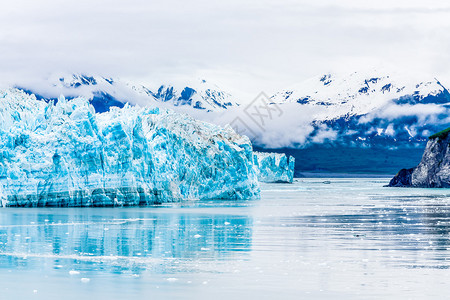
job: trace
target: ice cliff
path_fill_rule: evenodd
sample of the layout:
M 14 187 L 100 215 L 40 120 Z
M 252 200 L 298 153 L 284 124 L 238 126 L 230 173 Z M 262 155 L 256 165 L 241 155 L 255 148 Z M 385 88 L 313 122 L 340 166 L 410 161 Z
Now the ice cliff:
M 409 169 L 403 169 L 390 181 L 389 186 L 406 187 L 419 187 L 442 188 L 450 188 L 450 153 L 449 149 L 450 141 L 450 128 L 449 128 L 430 137 L 426 147 L 421 161 L 417 167 Z
M 257 168 L 258 180 L 262 182 L 292 183 L 294 175 L 295 160 L 293 156 L 288 157 L 284 154 L 280 153 L 274 153 L 254 152 L 254 163 Z
M 0 194 L 2 206 L 97 206 L 140 205 L 194 199 L 245 199 L 258 198 L 260 192 L 253 157 L 252 145 L 247 137 L 238 135 L 229 127 L 224 128 L 196 120 L 188 116 L 157 108 L 142 108 L 136 107 L 112 108 L 109 112 L 98 114 L 85 98 L 78 98 L 68 101 L 61 97 L 56 104 L 37 101 L 34 96 L 16 89 L 0 90 Z

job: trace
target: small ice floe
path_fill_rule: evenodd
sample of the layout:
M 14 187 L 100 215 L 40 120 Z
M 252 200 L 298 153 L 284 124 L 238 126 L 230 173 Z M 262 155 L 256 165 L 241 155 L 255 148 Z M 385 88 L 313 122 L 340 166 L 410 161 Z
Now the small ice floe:
M 81 282 L 84 283 L 89 283 L 90 282 L 90 278 L 81 278 Z
M 209 251 L 210 249 L 211 248 L 207 248 L 205 247 L 206 248 L 203 247 L 202 246 L 201 251 Z
M 178 278 L 167 278 L 166 280 L 169 282 L 174 282 L 178 281 Z
M 80 272 L 75 270 L 70 270 L 69 273 L 71 275 L 76 275 L 80 274 Z
M 196 239 L 203 237 L 201 235 L 197 234 L 193 236 L 195 237 L 193 238 L 197 238 Z
M 224 222 L 224 225 L 230 225 L 230 222 Z

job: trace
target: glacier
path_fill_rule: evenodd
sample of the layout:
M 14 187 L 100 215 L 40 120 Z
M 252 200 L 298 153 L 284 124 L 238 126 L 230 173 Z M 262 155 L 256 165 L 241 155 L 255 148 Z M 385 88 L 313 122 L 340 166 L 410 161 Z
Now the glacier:
M 289 157 L 282 153 L 259 152 L 255 151 L 254 154 L 254 163 L 256 167 L 257 174 L 259 182 L 274 183 L 292 183 L 294 176 L 295 161 L 294 157 L 290 156 Z
M 112 107 L 109 112 L 97 113 L 87 99 L 80 97 L 68 101 L 61 95 L 57 103 L 37 101 L 35 96 L 13 88 L 0 91 L 0 197 L 2 206 L 36 207 L 41 206 L 120 206 L 143 205 L 194 199 L 255 199 L 261 197 L 251 142 L 246 136 L 238 135 L 230 126 L 222 127 L 193 119 L 187 115 L 179 114 L 169 110 L 152 107 L 132 107 L 127 104 L 122 108 Z

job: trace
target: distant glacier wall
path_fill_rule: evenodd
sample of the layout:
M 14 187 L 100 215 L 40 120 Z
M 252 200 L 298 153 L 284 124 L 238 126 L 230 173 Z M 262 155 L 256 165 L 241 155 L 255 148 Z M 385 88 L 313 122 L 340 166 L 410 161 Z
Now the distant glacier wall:
M 104 114 L 98 114 L 85 98 L 77 98 L 67 102 L 62 96 L 56 104 L 37 101 L 34 96 L 16 89 L 0 91 L 0 194 L 2 206 L 100 206 L 143 205 L 193 199 L 259 199 L 260 191 L 253 159 L 252 145 L 247 137 L 236 134 L 230 126 L 224 128 L 196 120 L 188 116 L 161 109 L 132 107 L 114 108 Z
M 260 182 L 273 183 L 292 183 L 294 177 L 295 161 L 294 157 L 286 155 L 282 153 L 276 153 L 258 152 L 254 151 L 254 162 L 257 168 L 258 179 Z

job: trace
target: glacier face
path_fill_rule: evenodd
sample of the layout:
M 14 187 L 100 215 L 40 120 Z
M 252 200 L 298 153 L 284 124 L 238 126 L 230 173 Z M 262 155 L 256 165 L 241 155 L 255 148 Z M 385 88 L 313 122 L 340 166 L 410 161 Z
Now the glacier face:
M 295 161 L 294 157 L 290 156 L 289 157 L 284 154 L 280 153 L 274 153 L 258 152 L 254 151 L 254 161 L 257 171 L 259 181 L 269 183 L 293 183 L 294 173 Z
M 260 192 L 253 157 L 252 145 L 247 137 L 238 135 L 229 127 L 224 128 L 196 120 L 188 116 L 157 108 L 142 108 L 136 107 L 112 108 L 109 112 L 98 114 L 85 98 L 78 98 L 68 101 L 62 96 L 56 104 L 36 101 L 36 97 L 16 89 L 0 91 L 0 194 L 2 206 L 101 206 L 140 205 L 194 199 L 245 199 L 258 198 Z

